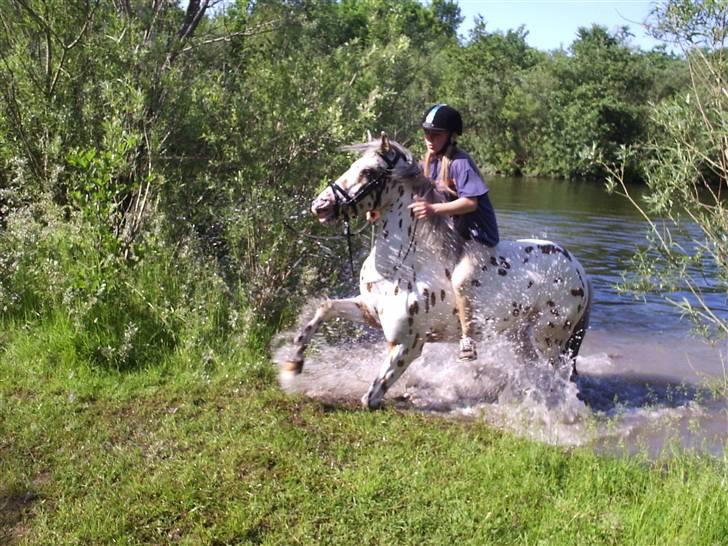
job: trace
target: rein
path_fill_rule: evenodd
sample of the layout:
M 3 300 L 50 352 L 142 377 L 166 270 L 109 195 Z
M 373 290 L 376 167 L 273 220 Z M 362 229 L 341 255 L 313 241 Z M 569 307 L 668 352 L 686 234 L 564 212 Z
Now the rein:
M 379 171 L 378 176 L 369 178 L 363 186 L 351 197 L 344 188 L 339 186 L 334 182 L 329 182 L 329 186 L 332 190 L 334 197 L 334 216 L 337 218 L 341 215 L 343 219 L 344 227 L 344 234 L 346 238 L 349 258 L 349 262 L 352 279 L 356 280 L 353 261 L 353 256 L 351 242 L 351 233 L 349 221 L 349 208 L 354 207 L 372 192 L 376 191 L 375 206 L 379 203 L 385 184 L 390 181 L 393 170 L 399 160 L 403 157 L 401 153 L 395 149 L 395 156 L 391 159 L 382 153 L 378 152 L 379 157 L 384 160 L 387 165 L 386 169 Z
M 413 226 L 412 233 L 406 250 L 398 265 L 394 266 L 395 271 L 399 269 L 402 265 L 409 254 L 415 240 L 419 219 L 415 219 Z M 426 197 L 430 192 L 434 190 L 434 185 L 429 187 L 425 193 L 420 197 Z

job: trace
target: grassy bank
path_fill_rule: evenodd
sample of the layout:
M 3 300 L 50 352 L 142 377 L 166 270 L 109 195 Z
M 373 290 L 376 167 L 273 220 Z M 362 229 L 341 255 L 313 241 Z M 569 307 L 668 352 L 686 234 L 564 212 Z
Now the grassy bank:
M 75 360 L 57 325 L 5 329 L 0 367 L 0 542 L 35 544 L 181 543 L 191 544 L 726 544 L 728 535 L 728 467 L 725 461 L 688 455 L 651 464 L 637 458 L 605 458 L 584 450 L 565 450 L 518 439 L 477 423 L 457 423 L 389 409 L 374 413 L 286 396 L 277 389 L 271 367 L 264 355 L 233 348 L 200 361 L 180 352 L 158 367 L 124 373 L 94 370 Z

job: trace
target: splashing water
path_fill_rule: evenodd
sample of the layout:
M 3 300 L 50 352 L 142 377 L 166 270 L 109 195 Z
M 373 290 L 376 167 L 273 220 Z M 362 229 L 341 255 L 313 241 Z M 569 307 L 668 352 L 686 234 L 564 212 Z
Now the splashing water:
M 427 344 L 421 357 L 414 362 L 387 394 L 385 403 L 399 408 L 454 418 L 479 420 L 536 440 L 559 445 L 592 445 L 602 452 L 619 453 L 645 452 L 653 457 L 674 446 L 721 455 L 728 442 L 728 408 L 725 385 L 710 389 L 704 380 L 721 381 L 721 351 L 695 342 L 686 356 L 683 340 L 654 339 L 650 341 L 589 331 L 577 361 L 578 377 L 570 382 L 568 370 L 558 371 L 545 362 L 522 362 L 506 341 L 479 345 L 479 357 L 475 362 L 461 363 L 456 361 L 458 346 L 452 343 Z M 331 403 L 358 404 L 384 361 L 385 343 L 380 332 L 342 321 L 325 324 L 309 346 L 302 375 L 282 383 L 283 389 Z M 281 333 L 274 342 L 274 361 L 283 362 L 291 349 L 288 343 L 295 335 L 290 331 Z M 685 358 L 702 362 L 691 381 L 686 381 L 684 370 L 671 376 L 670 370 L 682 367 Z M 661 363 L 650 370 L 644 363 Z M 712 359 L 712 364 L 706 366 L 706 359 Z

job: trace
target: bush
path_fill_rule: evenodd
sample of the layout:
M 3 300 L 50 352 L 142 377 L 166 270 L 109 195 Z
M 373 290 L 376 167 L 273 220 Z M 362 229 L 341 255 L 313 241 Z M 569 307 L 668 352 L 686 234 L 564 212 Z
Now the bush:
M 144 256 L 130 261 L 111 254 L 101 254 L 95 244 L 98 239 L 93 229 L 78 215 L 69 215 L 46 200 L 42 206 L 23 208 L 9 216 L 6 229 L 0 233 L 0 315 L 5 320 L 44 320 L 59 312 L 68 318 L 72 326 L 73 342 L 79 357 L 95 366 L 125 371 L 160 363 L 182 343 L 187 350 L 216 344 L 234 333 L 244 335 L 253 325 L 241 319 L 240 296 L 231 291 L 223 280 L 214 261 L 204 258 L 195 249 L 193 238 L 173 246 L 167 245 L 159 234 L 147 235 Z

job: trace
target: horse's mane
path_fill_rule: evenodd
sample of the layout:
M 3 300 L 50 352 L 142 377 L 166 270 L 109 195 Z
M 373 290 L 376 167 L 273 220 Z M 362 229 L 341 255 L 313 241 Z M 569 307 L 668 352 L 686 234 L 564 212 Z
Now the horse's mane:
M 413 155 L 406 147 L 395 141 L 389 140 L 389 146 L 405 157 L 405 164 L 398 163 L 392 173 L 392 181 L 401 182 L 410 187 L 414 194 L 430 203 L 440 203 L 446 200 L 442 193 L 436 190 L 435 184 L 425 175 L 419 162 L 415 160 Z M 462 237 L 453 229 L 449 218 L 434 214 L 427 222 L 433 231 L 438 232 L 443 236 L 446 247 L 451 250 L 462 245 Z M 371 152 L 378 152 L 381 148 L 381 139 L 373 139 L 364 143 L 341 146 L 340 151 L 355 153 L 361 156 Z

